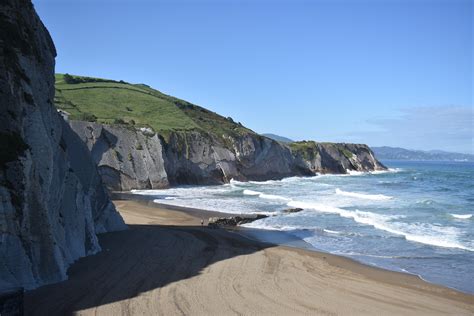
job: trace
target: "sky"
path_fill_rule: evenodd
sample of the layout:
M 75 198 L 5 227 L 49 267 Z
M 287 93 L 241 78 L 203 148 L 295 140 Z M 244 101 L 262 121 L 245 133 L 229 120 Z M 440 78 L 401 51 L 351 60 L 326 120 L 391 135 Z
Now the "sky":
M 134 83 L 145 83 L 163 92 L 205 107 L 224 116 L 229 116 L 259 133 L 272 133 L 298 140 L 310 140 L 366 143 L 372 146 L 397 146 L 412 149 L 437 149 L 474 154 L 473 137 L 473 0 L 355 0 L 275 1 L 263 0 L 245 1 L 223 0 L 219 1 L 83 0 L 33 0 L 36 10 L 51 34 L 57 49 L 56 72 L 123 80 Z

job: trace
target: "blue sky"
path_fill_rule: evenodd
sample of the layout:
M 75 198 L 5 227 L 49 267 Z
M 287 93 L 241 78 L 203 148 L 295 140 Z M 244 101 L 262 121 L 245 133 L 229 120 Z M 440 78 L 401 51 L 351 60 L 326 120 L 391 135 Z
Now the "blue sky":
M 35 7 L 53 37 L 57 50 L 56 71 L 149 84 L 160 91 L 189 101 L 235 119 L 258 132 L 271 132 L 297 140 L 308 139 L 327 141 L 362 142 L 374 146 L 385 145 L 419 149 L 439 149 L 473 153 L 473 2 L 469 0 L 435 0 L 257 1 L 190 1 L 34 0 Z

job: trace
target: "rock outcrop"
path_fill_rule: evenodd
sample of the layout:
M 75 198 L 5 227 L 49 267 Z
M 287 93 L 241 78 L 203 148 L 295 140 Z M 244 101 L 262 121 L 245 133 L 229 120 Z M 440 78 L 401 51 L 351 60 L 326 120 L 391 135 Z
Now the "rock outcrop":
M 248 180 L 262 180 L 279 179 L 290 176 L 309 176 L 318 173 L 345 173 L 352 170 L 361 171 L 382 170 L 386 168 L 377 161 L 369 147 L 365 145 L 305 142 L 294 145 L 286 145 L 254 133 L 250 133 L 239 136 L 219 136 L 199 131 L 190 131 L 172 132 L 165 138 L 148 129 L 130 126 L 108 125 L 78 121 L 70 121 L 71 126 L 89 148 L 107 187 L 112 190 L 153 189 L 183 184 L 218 184 L 227 183 L 232 179 L 243 181 Z
M 284 177 L 295 175 L 305 175 L 305 170 L 294 169 L 292 153 L 288 148 L 283 147 L 277 142 L 262 136 L 250 133 L 240 136 L 231 136 L 227 135 L 220 139 L 217 135 L 194 131 L 188 132 L 172 133 L 168 142 L 164 144 L 166 156 L 165 161 L 165 167 L 170 184 L 218 184 L 227 183 L 232 179 L 243 181 L 248 180 L 259 180 L 280 179 Z
M 213 228 L 220 227 L 233 227 L 253 222 L 260 219 L 266 218 L 269 216 L 262 214 L 249 214 L 247 215 L 236 216 L 224 217 L 213 217 L 209 218 L 208 222 L 208 226 Z
M 313 173 L 336 173 L 343 174 L 352 171 L 363 171 L 386 170 L 386 167 L 376 159 L 372 151 L 367 145 L 363 144 L 337 143 L 319 143 L 312 141 L 304 141 L 302 142 L 296 142 L 289 145 L 292 151 L 298 165 L 302 168 L 307 168 Z
M 0 5 L 0 93 L 1 97 L 0 122 L 0 289 L 22 286 L 28 289 L 65 279 L 68 266 L 80 257 L 98 252 L 100 248 L 96 234 L 125 228 L 125 224 L 109 199 L 88 149 L 57 112 L 53 105 L 54 91 L 54 68 L 55 48 L 48 32 L 41 22 L 29 0 L 1 0 Z
M 105 185 L 112 191 L 124 191 L 141 188 L 154 189 L 168 187 L 169 184 L 167 174 L 164 168 L 164 155 L 162 142 L 158 135 L 146 129 L 142 129 L 132 130 L 126 127 L 107 125 L 102 125 L 94 123 L 77 121 L 70 121 L 71 127 L 86 145 L 90 151 L 93 159 L 97 165 Z
M 305 209 L 299 208 L 288 208 L 290 209 L 286 209 L 281 212 L 289 214 L 293 213 L 297 213 L 302 211 Z
M 163 188 L 171 185 L 188 184 L 217 184 L 228 183 L 231 179 L 242 180 L 257 180 L 280 179 L 288 176 L 309 174 L 309 170 L 295 165 L 290 149 L 281 145 L 277 142 L 262 136 L 254 134 L 245 135 L 239 138 L 229 136 L 223 139 L 209 133 L 195 131 L 179 132 L 173 132 L 168 135 L 168 141 L 148 129 L 101 124 L 78 121 L 70 121 L 71 126 L 90 150 L 107 187 L 112 190 L 149 189 Z

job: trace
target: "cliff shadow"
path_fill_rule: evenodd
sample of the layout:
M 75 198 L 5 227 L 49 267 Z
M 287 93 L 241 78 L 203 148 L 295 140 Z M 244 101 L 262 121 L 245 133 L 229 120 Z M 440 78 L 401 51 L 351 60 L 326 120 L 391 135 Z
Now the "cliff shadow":
M 118 137 L 108 131 L 104 128 L 102 128 L 101 133 L 97 141 L 93 145 L 90 151 L 94 161 L 97 163 L 101 161 L 103 155 L 109 150 L 117 145 L 118 141 Z M 92 134 L 93 130 L 90 126 L 85 128 L 89 128 Z
M 95 255 L 82 258 L 68 269 L 69 280 L 45 286 L 25 293 L 25 315 L 70 315 L 76 311 L 95 307 L 136 297 L 143 293 L 160 288 L 172 283 L 199 275 L 207 267 L 219 261 L 260 251 L 273 245 L 253 241 L 222 229 L 212 229 L 207 227 L 191 226 L 129 225 L 129 230 L 103 234 L 99 236 L 102 251 Z

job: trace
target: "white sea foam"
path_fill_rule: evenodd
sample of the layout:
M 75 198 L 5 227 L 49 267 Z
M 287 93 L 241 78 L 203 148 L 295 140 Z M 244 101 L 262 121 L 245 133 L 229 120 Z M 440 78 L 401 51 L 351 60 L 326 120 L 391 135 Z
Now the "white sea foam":
M 325 183 L 317 182 L 313 182 L 312 185 L 315 185 L 325 187 L 331 187 L 334 185 Z
M 244 195 L 257 196 L 260 198 L 264 199 L 273 200 L 290 201 L 291 199 L 282 196 L 270 194 L 266 194 L 261 192 L 245 189 L 243 192 Z
M 386 170 L 382 170 L 364 171 L 359 171 L 346 169 L 347 175 L 356 176 L 372 174 L 375 175 L 389 173 L 395 173 L 400 172 L 403 170 L 399 168 L 389 168 Z
M 250 228 L 254 228 L 268 230 L 274 230 L 286 232 L 301 231 L 310 231 L 314 232 L 318 231 L 322 231 L 322 230 L 312 226 L 296 225 L 285 224 L 278 222 L 273 221 L 273 217 L 270 217 L 265 219 L 261 220 L 254 221 L 250 223 L 244 224 L 242 226 Z
M 289 189 L 292 195 L 299 190 L 299 182 L 294 189 L 292 184 L 285 184 L 284 188 L 271 189 L 259 190 L 250 190 L 250 188 L 262 188 L 258 185 L 232 180 L 229 186 L 180 187 L 164 190 L 132 190 L 132 193 L 150 196 L 155 196 L 157 203 L 196 208 L 208 210 L 221 211 L 238 214 L 245 213 L 261 213 L 276 214 L 277 209 L 264 208 L 271 204 L 265 200 L 285 202 L 289 207 L 297 207 L 318 212 L 335 214 L 344 218 L 348 218 L 360 224 L 369 225 L 377 229 L 401 236 L 408 240 L 420 243 L 441 247 L 455 248 L 474 251 L 474 243 L 467 241 L 460 228 L 448 226 L 438 226 L 433 224 L 410 222 L 402 216 L 382 214 L 344 209 L 347 201 L 353 203 L 352 199 L 340 199 L 339 195 L 372 200 L 388 200 L 392 197 L 379 194 L 373 195 L 360 192 L 348 192 L 337 189 L 335 196 L 332 189 L 324 191 L 318 190 L 318 196 L 319 202 L 293 200 L 287 197 L 279 195 Z M 295 224 L 295 219 L 302 214 L 291 216 L 292 226 L 288 226 L 288 222 L 268 221 L 256 221 L 254 225 L 265 225 L 268 230 L 275 225 L 275 229 L 284 230 L 297 230 L 306 228 Z M 472 218 L 472 214 L 450 214 L 454 219 L 465 220 Z M 319 181 L 317 176 L 313 178 L 298 178 L 302 181 Z M 242 198 L 241 194 L 258 197 L 259 198 Z M 274 212 L 262 212 L 262 208 L 266 210 L 271 210 Z M 296 178 L 288 178 L 288 181 L 296 181 Z M 302 191 L 302 195 L 306 196 L 306 191 Z
M 352 174 L 348 172 L 353 172 L 349 170 L 346 171 L 349 173 L 343 174 L 330 174 L 316 173 L 316 175 L 314 178 L 318 179 L 323 178 L 341 177 L 348 177 L 352 175 L 358 176 L 356 175 L 362 175 L 363 173 L 364 172 L 353 171 L 356 173 Z
M 333 254 L 347 256 L 359 256 L 370 257 L 379 258 L 390 259 L 397 258 L 396 256 L 392 256 L 376 255 L 362 253 L 352 252 L 338 251 L 334 251 Z
M 282 181 L 280 180 L 269 180 L 265 181 L 248 181 L 249 184 L 260 185 L 262 186 L 267 185 L 275 185 L 280 183 Z
M 247 227 L 260 229 L 269 230 L 288 231 L 300 229 L 304 229 L 304 228 L 300 226 L 296 226 L 280 224 L 263 220 L 258 220 L 250 223 L 244 224 L 241 226 Z
M 310 202 L 290 201 L 287 206 L 315 210 L 324 213 L 328 213 L 337 214 L 342 217 L 350 218 L 359 223 L 372 226 L 376 228 L 393 234 L 402 236 L 406 239 L 412 241 L 429 245 L 447 248 L 456 248 L 470 251 L 474 251 L 474 248 L 468 247 L 458 241 L 459 233 L 458 229 L 454 227 L 440 227 L 428 224 L 416 223 L 409 224 L 395 221 L 393 220 L 405 217 L 400 215 L 383 215 L 370 212 L 357 211 L 351 211 L 318 203 Z
M 248 183 L 249 182 L 244 182 L 236 180 L 232 178 L 229 182 L 229 184 L 234 185 L 247 185 Z
M 280 180 L 275 180 L 257 181 L 248 181 L 248 183 L 258 185 L 278 185 L 284 183 L 296 182 L 300 181 L 306 178 L 298 176 L 293 176 L 295 177 L 290 177 L 284 178 Z
M 353 170 L 346 169 L 347 174 L 353 176 L 357 176 L 367 174 L 366 172 Z
M 323 229 L 324 232 L 332 234 L 340 234 L 340 232 L 327 229 Z
M 138 190 L 134 189 L 130 191 L 132 194 L 147 195 L 158 195 L 162 194 L 162 191 L 158 190 Z
M 243 192 L 244 196 L 245 195 L 257 196 L 264 193 L 256 191 L 255 191 L 247 189 L 246 188 Z
M 399 168 L 389 168 L 386 170 L 377 170 L 371 171 L 368 173 L 373 174 L 378 174 L 393 173 L 397 173 L 403 171 L 403 169 Z
M 457 214 L 451 213 L 450 215 L 455 218 L 460 219 L 468 219 L 472 218 L 473 215 L 471 214 Z
M 358 198 L 362 199 L 375 200 L 389 200 L 393 197 L 380 194 L 375 194 L 377 195 L 359 193 L 353 192 L 343 191 L 338 188 L 336 188 L 336 194 L 346 196 Z
M 321 173 L 316 173 L 316 177 L 340 177 L 357 176 L 369 174 L 368 172 L 359 171 L 346 169 L 346 173 L 342 174 Z
M 302 180 L 303 179 L 307 179 L 304 177 L 293 176 L 295 177 L 290 177 L 284 178 L 281 180 L 280 181 L 285 183 L 292 182 L 297 182 Z
M 267 194 L 260 194 L 259 197 L 264 199 L 275 200 L 290 201 L 291 199 L 282 196 Z
M 388 170 L 367 171 L 361 171 L 346 169 L 346 173 L 344 174 L 328 174 L 316 173 L 318 178 L 319 177 L 342 177 L 359 176 L 363 176 L 373 174 L 377 175 L 378 174 L 397 172 L 399 171 L 393 171 L 392 169 Z

